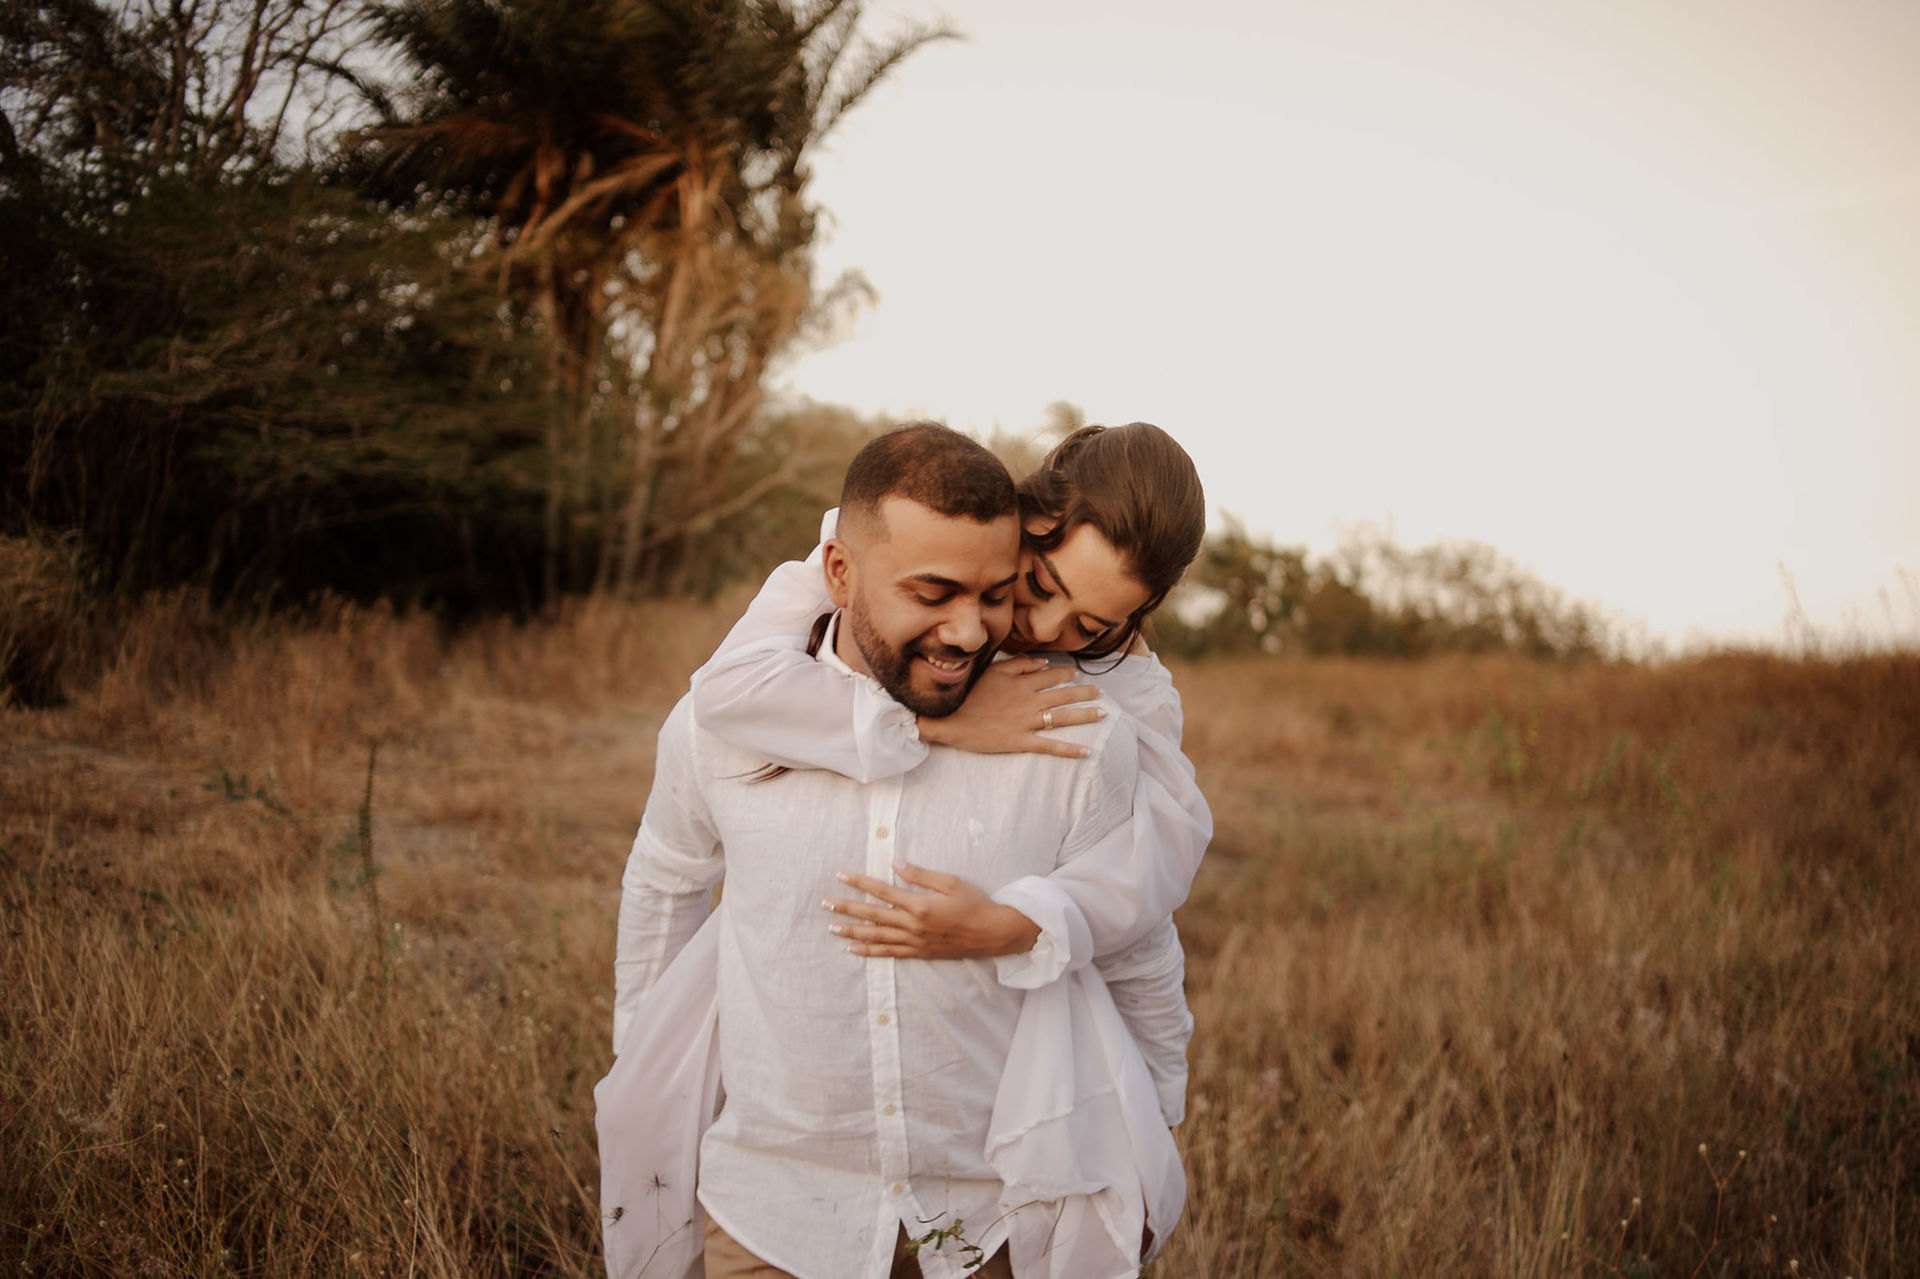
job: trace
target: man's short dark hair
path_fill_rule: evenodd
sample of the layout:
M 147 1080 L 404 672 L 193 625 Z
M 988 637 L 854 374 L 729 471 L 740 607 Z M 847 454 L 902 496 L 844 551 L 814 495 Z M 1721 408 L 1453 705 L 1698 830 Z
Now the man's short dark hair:
M 850 515 L 857 520 L 874 519 L 884 498 L 903 497 L 946 517 L 987 523 L 1017 512 L 1015 488 L 1004 464 L 993 453 L 965 435 L 937 423 L 923 422 L 898 427 L 875 438 L 860 450 L 846 472 L 840 503 L 843 519 Z

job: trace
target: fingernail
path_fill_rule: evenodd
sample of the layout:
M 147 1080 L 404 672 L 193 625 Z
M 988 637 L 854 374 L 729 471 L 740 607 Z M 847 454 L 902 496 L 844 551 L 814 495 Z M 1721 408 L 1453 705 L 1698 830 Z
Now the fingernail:
M 820 904 L 822 909 L 831 912 L 835 909 L 832 900 L 828 899 L 823 899 Z
M 845 949 L 849 955 L 860 956 L 862 952 L 857 945 L 849 943 Z
M 837 936 L 845 935 L 845 927 L 837 923 L 828 925 L 827 930 L 830 934 Z
M 1093 709 L 1093 717 L 1097 720 L 1105 717 L 1106 713 L 1105 709 L 1096 705 Z
M 851 883 L 851 879 L 849 873 L 843 871 L 836 873 L 836 879 L 842 883 Z

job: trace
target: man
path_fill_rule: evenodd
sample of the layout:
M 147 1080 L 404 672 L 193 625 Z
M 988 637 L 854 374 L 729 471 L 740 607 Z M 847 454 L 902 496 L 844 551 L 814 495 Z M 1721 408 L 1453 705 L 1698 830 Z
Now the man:
M 852 863 L 884 880 L 898 861 L 953 873 L 985 889 L 1046 872 L 1093 846 L 1128 817 L 1135 780 L 1134 740 L 1121 715 L 1064 731 L 1090 749 L 1087 759 L 971 754 L 937 747 L 911 774 L 865 785 L 828 772 L 795 771 L 767 779 L 764 763 L 701 731 L 685 698 L 663 725 L 653 790 L 624 880 L 615 1008 L 630 1008 L 705 919 L 710 887 L 725 872 L 727 904 L 718 938 L 720 1058 L 727 1103 L 701 1144 L 699 1199 L 708 1214 L 707 1279 L 792 1275 L 802 1278 L 1010 1276 L 1000 1181 L 985 1159 L 988 1126 L 1023 995 L 998 983 L 991 961 L 852 961 L 822 927 L 821 900 L 840 891 L 835 874 Z M 822 636 L 817 658 L 872 681 L 917 714 L 939 716 L 956 710 L 1010 628 L 1019 536 L 1012 485 L 999 461 L 970 439 L 924 424 L 884 435 L 856 456 L 843 488 L 839 534 L 824 550 L 829 595 L 838 610 Z M 908 1240 L 923 1239 L 917 1264 L 906 1256 Z

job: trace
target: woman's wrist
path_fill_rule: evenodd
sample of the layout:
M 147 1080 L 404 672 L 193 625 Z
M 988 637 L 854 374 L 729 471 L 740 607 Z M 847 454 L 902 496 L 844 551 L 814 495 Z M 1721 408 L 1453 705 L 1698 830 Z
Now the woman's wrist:
M 996 903 L 990 929 L 995 939 L 992 949 L 988 949 L 987 958 L 1025 954 L 1036 945 L 1042 932 L 1041 927 L 1026 915 L 1013 907 Z
M 947 741 L 947 722 L 945 718 L 922 715 L 917 715 L 915 719 L 916 727 L 921 742 L 926 745 L 941 744 Z

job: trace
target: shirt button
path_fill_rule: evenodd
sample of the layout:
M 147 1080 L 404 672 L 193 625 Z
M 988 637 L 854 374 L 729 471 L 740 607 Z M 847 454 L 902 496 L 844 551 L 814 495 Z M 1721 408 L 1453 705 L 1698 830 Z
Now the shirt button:
M 883 1106 L 882 1111 L 883 1115 L 891 1116 L 896 1113 L 896 1107 L 894 1103 L 889 1102 Z
M 903 1193 L 904 1187 L 902 1183 L 894 1182 L 890 1188 L 891 1193 L 896 1196 Z
M 882 825 L 875 828 L 875 834 L 876 838 L 883 839 L 887 838 L 890 833 L 889 826 Z
M 888 1025 L 890 1020 L 889 1015 L 883 1012 L 877 1015 L 876 1020 L 877 1024 L 883 1026 Z

